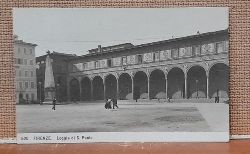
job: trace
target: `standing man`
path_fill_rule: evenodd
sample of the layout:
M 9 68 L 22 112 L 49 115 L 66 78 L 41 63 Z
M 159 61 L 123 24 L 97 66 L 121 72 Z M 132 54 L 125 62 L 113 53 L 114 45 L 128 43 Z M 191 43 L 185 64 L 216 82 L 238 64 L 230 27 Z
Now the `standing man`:
M 218 88 L 216 92 L 215 103 L 219 103 L 219 91 Z
M 115 98 L 112 99 L 113 105 L 113 110 L 115 106 L 117 108 L 118 108 L 117 101 L 117 99 Z
M 55 96 L 53 100 L 53 105 L 52 110 L 55 110 L 56 100 Z

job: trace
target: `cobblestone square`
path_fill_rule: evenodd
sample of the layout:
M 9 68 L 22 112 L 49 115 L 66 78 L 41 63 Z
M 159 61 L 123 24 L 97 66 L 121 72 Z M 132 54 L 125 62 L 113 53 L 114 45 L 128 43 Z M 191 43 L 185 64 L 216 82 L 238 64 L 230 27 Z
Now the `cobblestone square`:
M 51 109 L 52 105 L 17 105 L 17 133 L 57 133 L 80 132 L 184 132 L 219 132 L 217 131 L 226 132 L 229 130 L 228 125 L 228 105 L 223 103 L 218 104 L 210 103 L 144 103 L 140 104 L 140 102 L 136 104 L 130 103 L 122 103 L 118 101 L 119 108 L 117 109 L 106 110 L 104 107 L 104 102 L 92 103 L 82 103 L 63 105 L 57 105 L 55 111 Z

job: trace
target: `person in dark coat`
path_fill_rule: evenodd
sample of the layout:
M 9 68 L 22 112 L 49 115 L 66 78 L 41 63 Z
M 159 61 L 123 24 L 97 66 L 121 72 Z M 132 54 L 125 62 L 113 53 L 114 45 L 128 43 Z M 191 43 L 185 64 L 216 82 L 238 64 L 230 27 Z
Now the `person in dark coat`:
M 113 106 L 113 110 L 115 106 L 117 108 L 118 108 L 117 101 L 116 97 L 115 99 L 114 97 L 112 100 Z
M 218 88 L 216 92 L 215 103 L 219 103 L 219 91 Z
M 113 100 L 110 99 L 106 99 L 105 108 L 106 109 L 111 109 L 112 108 L 111 105 L 111 101 Z
M 56 98 L 54 96 L 53 103 L 52 101 L 53 105 L 52 110 L 55 110 L 56 102 Z

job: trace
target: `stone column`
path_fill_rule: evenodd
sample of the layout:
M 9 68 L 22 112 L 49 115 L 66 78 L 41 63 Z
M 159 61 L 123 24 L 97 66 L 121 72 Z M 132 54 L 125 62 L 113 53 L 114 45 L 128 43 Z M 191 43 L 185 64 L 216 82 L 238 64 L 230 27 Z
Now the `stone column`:
M 185 90 L 185 94 L 184 98 L 187 99 L 187 73 L 184 74 L 184 79 L 185 85 L 184 86 Z
M 81 98 L 82 94 L 82 88 L 81 81 L 81 77 L 78 77 L 79 83 L 79 89 L 80 93 L 79 98 L 80 102 L 82 100 L 82 96 Z
M 134 81 L 133 77 L 131 77 L 132 81 L 132 101 L 134 98 Z
M 166 82 L 165 87 L 166 85 L 166 101 L 168 98 L 168 81 L 166 76 L 165 78 Z
M 117 78 L 117 97 L 116 95 L 118 101 L 119 98 L 119 82 Z
M 209 76 L 208 72 L 206 76 L 207 78 L 207 99 L 209 99 Z
M 91 93 L 90 100 L 94 100 L 93 95 L 93 80 L 90 81 L 91 85 Z
M 71 79 L 67 78 L 67 100 L 68 102 L 71 101 L 70 98 L 71 97 L 70 94 L 70 80 Z
M 148 76 L 148 100 L 150 100 L 150 76 Z
M 105 95 L 106 91 L 105 78 L 103 80 L 103 86 L 104 90 L 103 88 L 104 95 L 103 93 L 104 101 L 106 98 L 106 93 Z

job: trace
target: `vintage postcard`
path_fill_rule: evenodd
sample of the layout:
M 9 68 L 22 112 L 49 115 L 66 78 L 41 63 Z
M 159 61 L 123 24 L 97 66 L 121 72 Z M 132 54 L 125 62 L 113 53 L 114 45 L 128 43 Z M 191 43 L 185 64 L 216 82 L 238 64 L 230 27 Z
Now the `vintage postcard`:
M 228 20 L 228 8 L 222 7 L 204 7 L 200 8 L 66 8 L 13 8 L 13 32 L 15 68 L 17 129 L 17 142 L 21 144 L 34 143 L 81 143 L 104 142 L 227 142 L 229 138 L 229 68 L 228 57 L 229 49 Z

